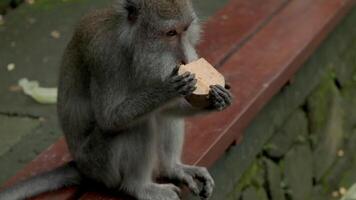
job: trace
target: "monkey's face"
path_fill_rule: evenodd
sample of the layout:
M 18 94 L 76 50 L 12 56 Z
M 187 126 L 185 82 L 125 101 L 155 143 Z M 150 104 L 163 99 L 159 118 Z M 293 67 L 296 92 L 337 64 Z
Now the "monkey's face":
M 197 59 L 197 55 L 194 47 L 199 39 L 200 32 L 200 28 L 198 20 L 190 1 L 186 0 L 140 0 L 142 1 L 139 7 L 132 8 L 132 4 L 129 10 L 129 18 L 128 19 L 132 21 L 132 26 L 135 26 L 138 33 L 143 40 L 141 42 L 147 47 L 153 51 L 158 52 L 163 52 L 166 56 L 168 52 L 176 63 L 177 64 L 185 64 L 193 61 Z

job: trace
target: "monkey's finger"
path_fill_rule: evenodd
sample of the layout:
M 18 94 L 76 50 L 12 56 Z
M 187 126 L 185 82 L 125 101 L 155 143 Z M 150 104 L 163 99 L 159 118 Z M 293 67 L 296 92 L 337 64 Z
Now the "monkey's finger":
M 182 179 L 183 182 L 189 189 L 194 195 L 198 196 L 200 192 L 200 190 L 197 183 L 194 180 L 190 175 L 185 175 Z
M 224 100 L 219 94 L 216 90 L 215 88 L 212 88 L 210 92 L 210 96 L 211 100 L 215 103 L 216 102 L 222 102 L 220 103 L 224 102 Z
M 197 88 L 198 87 L 192 87 L 189 91 L 190 94 L 194 92 Z
M 178 82 L 179 82 L 190 76 L 192 74 L 189 72 L 187 72 L 181 75 L 176 75 L 171 78 L 171 82 L 175 83 Z
M 216 91 L 219 95 L 219 96 L 223 98 L 225 102 L 229 105 L 231 105 L 232 101 L 232 98 L 228 91 L 222 90 L 222 86 L 218 86 L 220 87 L 217 87 Z
M 182 81 L 182 82 L 190 84 L 190 83 L 195 81 L 194 85 L 195 84 L 197 83 L 197 79 L 195 78 L 195 74 L 190 74 L 189 76 L 185 77 Z
M 173 191 L 181 198 L 182 194 L 181 196 L 181 189 L 176 186 L 172 184 L 168 184 L 170 185 L 167 187 L 171 188 L 169 189 Z
M 214 188 L 215 184 L 213 180 L 210 175 L 206 175 L 203 177 L 197 177 L 197 179 L 201 181 L 203 185 L 203 187 L 201 191 L 200 192 L 199 196 L 203 198 L 201 199 L 207 199 L 212 195 Z
M 189 79 L 189 85 L 194 86 L 197 84 L 198 80 L 197 79 L 196 80 L 194 76 L 193 79 Z
M 175 83 L 178 85 L 176 86 L 180 88 L 195 87 L 197 83 L 197 79 L 194 78 L 194 77 L 190 77 L 186 79 L 185 79 L 182 81 L 178 83 Z
M 213 107 L 215 108 L 213 109 L 220 111 L 224 110 L 225 106 L 221 103 L 217 102 L 215 103 L 214 103 Z
M 174 76 L 178 74 L 180 67 L 178 64 L 173 70 L 171 75 Z
M 196 87 L 192 85 L 186 85 L 182 87 L 179 89 L 179 92 L 184 95 L 190 95 L 191 93 L 195 91 Z
M 220 85 L 216 85 L 217 90 L 221 92 L 222 94 L 223 92 L 225 96 L 226 96 L 230 99 L 232 99 L 232 96 L 231 92 L 227 90 L 227 89 Z
M 190 80 L 196 80 L 196 74 L 192 73 L 189 77 Z

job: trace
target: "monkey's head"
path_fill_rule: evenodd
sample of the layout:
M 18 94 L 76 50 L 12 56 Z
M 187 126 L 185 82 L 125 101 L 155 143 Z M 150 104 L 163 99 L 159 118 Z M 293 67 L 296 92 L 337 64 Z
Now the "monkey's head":
M 153 51 L 157 51 L 164 52 L 167 56 L 167 52 L 179 62 L 183 63 L 187 63 L 197 59 L 197 56 L 194 48 L 199 38 L 200 32 L 200 28 L 197 17 L 190 0 L 120 0 L 121 9 L 131 33 L 137 42 L 149 48 Z

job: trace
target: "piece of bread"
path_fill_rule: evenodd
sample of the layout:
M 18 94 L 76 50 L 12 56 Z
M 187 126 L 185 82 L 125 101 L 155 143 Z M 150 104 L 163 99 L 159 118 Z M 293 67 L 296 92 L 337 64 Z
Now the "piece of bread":
M 186 65 L 181 65 L 178 74 L 182 75 L 186 72 L 188 72 L 192 73 L 196 75 L 197 82 L 196 86 L 197 88 L 193 93 L 192 95 L 186 98 L 190 104 L 194 106 L 195 107 L 205 107 L 209 106 L 209 102 L 208 99 L 211 85 L 220 85 L 224 87 L 225 85 L 225 79 L 222 74 L 221 74 L 208 62 L 203 58 L 193 62 Z

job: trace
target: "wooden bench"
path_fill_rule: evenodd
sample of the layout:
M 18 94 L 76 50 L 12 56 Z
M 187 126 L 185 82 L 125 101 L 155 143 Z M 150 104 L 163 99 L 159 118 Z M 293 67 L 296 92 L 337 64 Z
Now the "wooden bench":
M 292 79 L 293 75 L 327 36 L 330 32 L 355 4 L 355 0 L 245 0 L 231 0 L 228 4 L 206 23 L 204 38 L 199 48 L 200 54 L 216 66 L 226 77 L 228 81 L 232 86 L 232 92 L 236 98 L 233 106 L 224 112 L 206 116 L 189 119 L 187 125 L 187 134 L 183 157 L 185 163 L 206 166 L 212 166 L 217 159 L 222 156 L 228 147 L 233 143 L 237 143 L 243 139 L 243 131 L 262 108 L 280 89 L 285 83 Z M 52 169 L 71 160 L 64 140 L 60 139 L 4 185 L 8 186 L 33 175 Z M 102 193 L 82 191 L 77 188 L 68 188 L 41 195 L 35 200 L 50 199 L 55 200 L 82 199 L 118 199 Z

